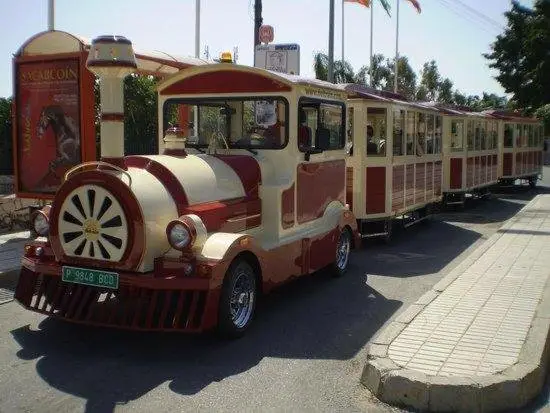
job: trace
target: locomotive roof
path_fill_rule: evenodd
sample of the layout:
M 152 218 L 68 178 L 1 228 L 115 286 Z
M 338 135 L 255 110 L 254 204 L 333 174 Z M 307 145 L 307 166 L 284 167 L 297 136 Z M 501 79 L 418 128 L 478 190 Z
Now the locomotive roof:
M 188 80 L 200 77 L 204 78 L 193 82 L 204 82 L 204 87 L 200 89 L 200 93 L 208 94 L 215 93 L 278 92 L 290 91 L 293 87 L 300 86 L 306 87 L 305 94 L 315 94 L 322 89 L 324 95 L 342 100 L 346 98 L 344 91 L 338 85 L 325 81 L 258 68 L 230 63 L 215 63 L 193 67 L 183 70 L 159 83 L 157 88 L 160 93 L 165 95 L 178 94 L 185 94 L 193 89 L 191 93 L 195 94 L 199 92 L 196 85 L 191 85 Z M 236 85 L 227 85 L 228 81 L 245 83 L 240 85 L 240 91 Z M 230 73 L 235 73 L 232 79 L 222 78 Z M 214 86 L 217 81 L 218 85 Z

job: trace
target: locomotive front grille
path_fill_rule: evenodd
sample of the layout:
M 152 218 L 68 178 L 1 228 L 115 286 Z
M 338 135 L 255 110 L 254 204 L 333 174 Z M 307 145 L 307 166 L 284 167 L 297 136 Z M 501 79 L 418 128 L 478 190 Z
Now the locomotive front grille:
M 102 326 L 106 326 L 139 330 L 184 330 L 190 332 L 200 330 L 206 303 L 207 291 L 181 290 L 159 290 L 125 285 L 121 285 L 117 291 L 83 285 L 62 282 L 60 277 L 33 273 L 24 269 L 15 296 L 19 302 L 30 309 L 50 316 L 62 318 L 74 322 Z
M 68 256 L 119 262 L 123 256 L 126 249 L 128 236 L 128 226 L 125 214 L 119 202 L 111 192 L 97 185 L 84 185 L 75 189 L 67 196 L 60 209 L 58 224 L 59 237 L 63 251 Z

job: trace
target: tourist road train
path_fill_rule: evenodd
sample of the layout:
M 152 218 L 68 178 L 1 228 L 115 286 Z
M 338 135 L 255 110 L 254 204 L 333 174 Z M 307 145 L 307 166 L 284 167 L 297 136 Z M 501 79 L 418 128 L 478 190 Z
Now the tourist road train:
M 86 66 L 99 77 L 101 104 L 101 160 L 80 164 L 68 171 L 51 204 L 36 212 L 32 221 L 37 238 L 26 246 L 15 296 L 18 302 L 33 311 L 77 323 L 141 330 L 200 332 L 215 329 L 229 338 L 244 334 L 252 322 L 260 295 L 293 278 L 327 268 L 337 277 L 347 272 L 351 249 L 360 247 L 362 237 L 376 235 L 389 238 L 393 219 L 408 225 L 427 217 L 442 203 L 463 202 L 465 194 L 481 193 L 495 183 L 523 179 L 535 185 L 542 168 L 542 127 L 536 120 L 498 111 L 478 113 L 426 103 L 410 102 L 398 95 L 357 85 L 341 85 L 234 64 L 224 55 L 220 63 L 189 67 L 166 78 L 158 85 L 159 154 L 124 156 L 123 79 L 137 68 L 131 42 L 122 37 L 102 36 L 92 42 Z

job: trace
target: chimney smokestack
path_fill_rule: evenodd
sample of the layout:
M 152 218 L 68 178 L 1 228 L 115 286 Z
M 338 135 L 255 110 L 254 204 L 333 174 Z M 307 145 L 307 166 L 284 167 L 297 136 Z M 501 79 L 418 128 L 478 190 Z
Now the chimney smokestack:
M 137 64 L 131 42 L 123 36 L 100 36 L 93 40 L 87 60 L 87 68 L 99 77 L 100 83 L 101 129 L 100 134 L 101 160 L 126 169 L 124 161 L 124 104 L 123 82 L 124 78 L 136 70 Z

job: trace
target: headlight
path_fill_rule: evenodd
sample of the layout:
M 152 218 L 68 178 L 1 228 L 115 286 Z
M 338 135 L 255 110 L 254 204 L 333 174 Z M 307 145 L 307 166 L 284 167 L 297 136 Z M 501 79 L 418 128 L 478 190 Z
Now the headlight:
M 181 251 L 191 247 L 196 237 L 196 232 L 192 223 L 182 217 L 169 223 L 166 231 L 168 240 L 170 244 L 173 248 Z
M 42 211 L 37 211 L 34 216 L 33 223 L 33 227 L 35 232 L 40 236 L 47 236 L 49 232 L 49 220 L 45 213 Z

